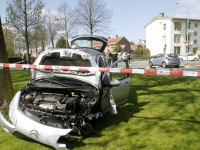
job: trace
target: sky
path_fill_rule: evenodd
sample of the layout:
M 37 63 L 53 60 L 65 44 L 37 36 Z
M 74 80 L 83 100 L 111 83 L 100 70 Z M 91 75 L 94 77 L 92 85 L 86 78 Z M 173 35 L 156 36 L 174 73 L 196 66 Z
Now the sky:
M 189 18 L 194 19 L 200 19 L 200 0 L 99 0 L 106 4 L 106 8 L 112 11 L 113 15 L 111 19 L 111 23 L 107 26 L 110 26 L 111 32 L 109 35 L 101 35 L 101 36 L 114 38 L 117 34 L 120 38 L 120 36 L 124 36 L 127 40 L 135 42 L 137 44 L 140 39 L 145 39 L 145 25 L 152 19 L 156 16 L 159 16 L 160 13 L 164 13 L 165 16 L 171 17 L 175 17 L 186 18 L 189 13 Z M 65 1 L 69 7 L 73 10 L 76 6 L 78 0 L 42 0 L 45 4 L 44 9 L 52 10 L 53 11 L 57 11 L 58 7 Z M 0 0 L 0 14 L 2 23 L 5 23 L 5 19 L 6 15 L 5 10 L 7 6 L 7 0 Z M 173 4 L 179 2 L 178 6 Z M 77 33 L 80 34 L 81 31 Z

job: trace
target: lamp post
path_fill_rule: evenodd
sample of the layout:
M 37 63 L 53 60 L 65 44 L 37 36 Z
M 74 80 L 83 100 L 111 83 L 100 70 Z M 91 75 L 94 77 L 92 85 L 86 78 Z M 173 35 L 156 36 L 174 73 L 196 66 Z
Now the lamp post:
M 186 28 L 187 26 L 186 33 L 186 40 L 188 41 L 185 41 L 186 51 L 186 63 L 188 63 L 188 57 L 189 45 L 190 41 L 188 39 L 189 35 L 188 37 L 188 31 L 189 27 L 188 29 L 189 23 L 189 3 L 187 3 L 188 7 L 187 18 L 187 23 Z M 175 3 L 173 4 L 176 5 L 180 4 L 181 3 L 177 2 Z

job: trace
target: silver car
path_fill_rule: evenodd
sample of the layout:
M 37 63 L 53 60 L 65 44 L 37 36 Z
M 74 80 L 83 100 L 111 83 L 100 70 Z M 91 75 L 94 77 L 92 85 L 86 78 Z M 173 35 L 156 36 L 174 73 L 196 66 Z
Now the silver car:
M 160 66 L 164 68 L 173 66 L 177 68 L 179 68 L 180 64 L 180 60 L 177 54 L 171 53 L 160 53 L 162 54 L 158 54 L 154 57 L 152 57 L 149 61 L 149 67 L 156 66 Z
M 51 146 L 57 149 L 62 150 L 67 149 L 65 143 L 60 143 L 60 139 L 68 137 L 73 132 L 83 136 L 89 134 L 93 129 L 92 121 L 103 117 L 106 113 L 111 112 L 117 115 L 117 110 L 116 108 L 126 103 L 128 99 L 130 87 L 130 78 L 129 74 L 121 74 L 120 76 L 114 75 L 122 68 L 129 68 L 127 59 L 122 59 L 111 65 L 111 67 L 117 64 L 118 68 L 113 68 L 116 72 L 116 73 L 100 72 L 98 68 L 104 68 L 108 67 L 105 58 L 102 54 L 107 44 L 107 42 L 105 38 L 98 36 L 88 36 L 77 36 L 72 39 L 71 44 L 72 49 L 64 49 L 48 50 L 40 53 L 33 65 L 42 66 L 35 69 L 30 70 L 30 79 L 29 83 L 16 93 L 9 106 L 9 117 L 11 123 L 7 121 L 0 112 L 0 123 L 4 130 L 9 133 L 14 135 L 18 135 L 20 134 L 40 142 Z

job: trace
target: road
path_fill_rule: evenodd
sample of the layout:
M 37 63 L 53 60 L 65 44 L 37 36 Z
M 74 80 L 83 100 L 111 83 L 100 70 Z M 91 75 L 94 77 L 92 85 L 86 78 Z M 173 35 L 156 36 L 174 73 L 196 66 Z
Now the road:
M 186 64 L 185 60 L 184 62 L 181 62 L 181 64 L 179 68 L 172 68 L 170 69 L 175 69 L 178 70 L 176 69 L 183 70 L 200 70 L 200 60 L 196 61 L 190 61 Z M 149 69 L 149 65 L 148 60 L 143 60 L 145 61 L 131 61 L 131 63 L 129 65 L 130 68 L 137 69 L 141 68 L 142 69 Z M 156 69 L 169 69 L 169 68 L 156 67 Z
M 136 68 L 138 69 L 139 68 L 145 69 L 150 67 L 149 66 L 148 61 L 131 61 L 131 63 L 129 65 L 130 69 L 131 68 L 137 69 Z
M 183 70 L 190 70 L 195 71 L 200 70 L 200 60 L 196 61 L 189 61 L 187 65 L 186 66 L 185 62 L 181 62 L 181 64 L 179 68 L 171 68 L 169 69 L 174 69 L 178 70 L 176 69 Z M 149 69 L 149 65 L 148 60 L 143 60 L 141 61 L 131 61 L 130 65 L 129 63 L 129 68 L 136 69 Z M 170 68 L 154 67 L 157 69 L 167 69 L 167 70 Z M 13 69 L 15 68 L 11 68 L 11 70 L 23 70 L 18 68 Z

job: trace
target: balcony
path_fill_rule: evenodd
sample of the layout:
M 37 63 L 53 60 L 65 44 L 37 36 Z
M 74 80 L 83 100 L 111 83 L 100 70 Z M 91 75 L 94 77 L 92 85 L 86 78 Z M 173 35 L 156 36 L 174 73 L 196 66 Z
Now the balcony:
M 186 28 L 185 32 L 187 35 L 187 30 L 188 30 L 188 34 L 192 34 L 194 32 L 193 29 L 187 29 Z

